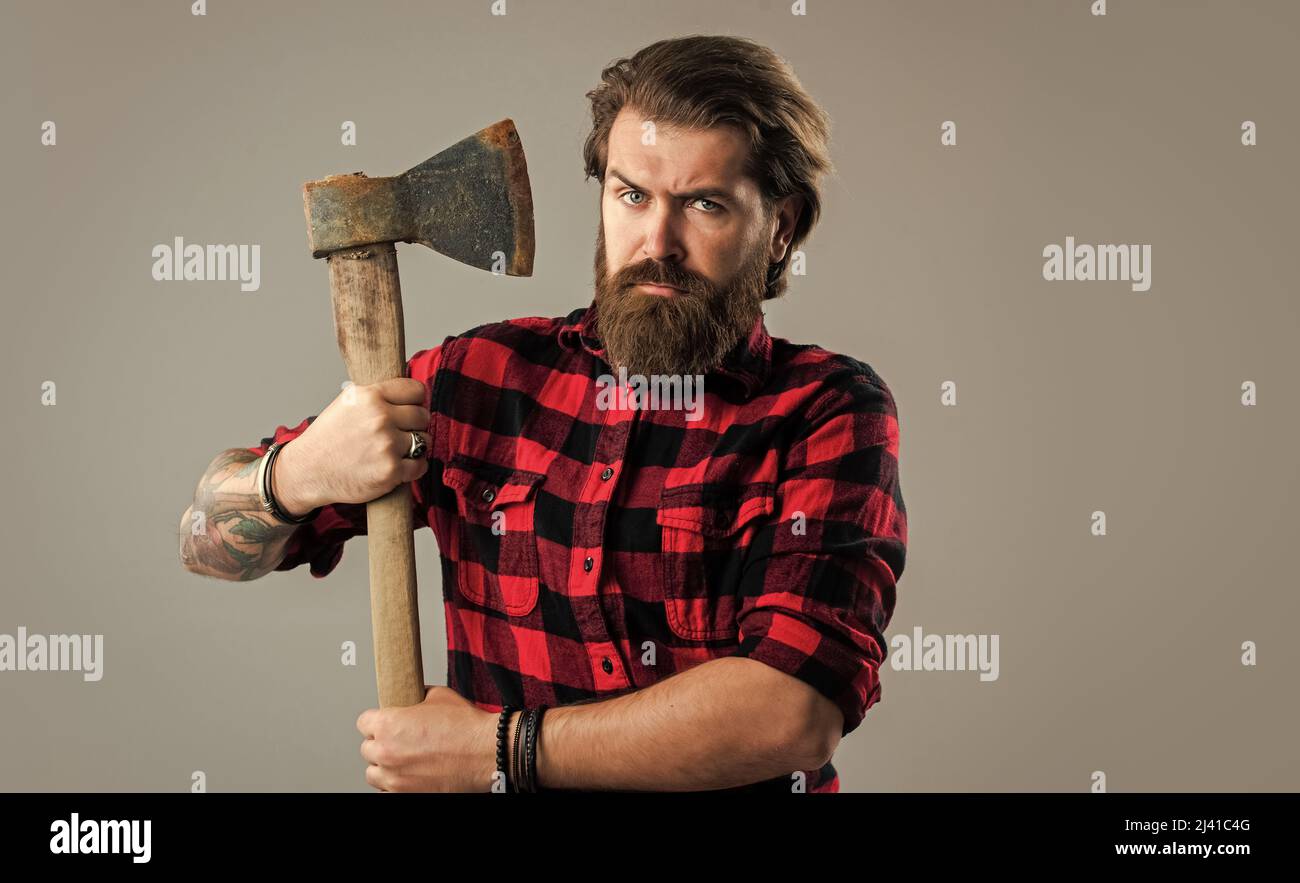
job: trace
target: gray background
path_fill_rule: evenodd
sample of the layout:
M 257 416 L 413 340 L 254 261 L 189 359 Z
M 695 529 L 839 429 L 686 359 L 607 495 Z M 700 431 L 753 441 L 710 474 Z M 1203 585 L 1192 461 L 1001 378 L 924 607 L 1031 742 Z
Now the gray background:
M 1284 2 L 1112 2 L 1104 19 L 1073 2 L 838 2 L 810 0 L 806 18 L 782 2 L 509 2 L 507 16 L 491 17 L 489 2 L 260 3 L 211 0 L 202 19 L 179 2 L 3 4 L 4 300 L 0 632 L 104 633 L 104 680 L 86 684 L 78 673 L 0 672 L 0 790 L 188 790 L 194 769 L 216 790 L 366 790 L 355 717 L 375 702 L 364 538 L 352 541 L 331 578 L 314 581 L 305 568 L 240 585 L 188 575 L 177 561 L 176 526 L 204 467 L 221 448 L 248 445 L 323 408 L 346 378 L 333 337 L 325 266 L 307 254 L 300 184 L 333 173 L 394 174 L 502 117 L 514 118 L 526 146 L 537 213 L 537 271 L 531 279 L 496 278 L 412 246 L 401 247 L 409 353 L 485 321 L 565 313 L 590 301 L 598 185 L 583 181 L 579 152 L 600 67 L 659 38 L 703 32 L 748 35 L 782 53 L 832 117 L 837 174 L 827 182 L 824 219 L 807 244 L 808 273 L 766 311 L 772 334 L 854 355 L 880 371 L 900 404 L 902 489 L 910 517 L 909 555 L 890 632 L 1000 634 L 1001 678 L 984 684 L 975 672 L 882 672 L 884 697 L 835 755 L 844 790 L 1083 791 L 1101 769 L 1111 791 L 1297 790 L 1296 508 L 1296 99 L 1300 5 Z M 1041 248 L 1069 236 L 1086 243 L 1151 243 L 1153 286 L 1143 294 L 1124 282 L 1044 283 Z M 187 242 L 261 244 L 261 290 L 243 294 L 236 282 L 153 282 L 151 248 L 180 234 Z M 445 683 L 445 645 L 435 540 L 417 533 L 427 682 Z M 957 121 L 958 147 L 939 146 L 939 125 Z M 1089 534 L 1092 510 L 1107 511 L 1109 536 Z M 1259 146 L 1241 147 L 1239 125 L 1258 122 Z M 940 406 L 940 383 L 957 382 L 959 406 Z M 340 145 L 341 121 L 357 121 L 358 146 Z M 358 666 L 339 664 L 342 641 L 358 642 Z M 1242 381 L 1258 383 L 1259 406 L 1240 405 Z M 1258 642 L 1259 666 L 1241 665 L 1241 642 Z M 39 144 L 45 119 L 58 123 L 58 146 Z M 42 381 L 58 383 L 57 406 L 40 405 Z

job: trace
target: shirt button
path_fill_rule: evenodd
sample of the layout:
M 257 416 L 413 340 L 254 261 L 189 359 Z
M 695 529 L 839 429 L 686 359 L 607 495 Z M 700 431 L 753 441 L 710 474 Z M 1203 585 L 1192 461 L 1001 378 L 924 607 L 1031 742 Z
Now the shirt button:
M 589 556 L 585 558 L 583 566 L 585 571 L 589 572 L 593 569 L 594 559 Z
M 604 657 L 602 661 L 602 669 L 608 674 L 612 673 L 614 667 L 611 660 L 607 657 Z
M 608 480 L 612 477 L 613 473 L 613 469 L 610 467 L 606 467 L 601 474 L 602 480 Z
M 482 498 L 487 502 L 491 502 L 495 499 L 495 494 L 493 490 L 489 488 L 484 490 L 482 494 Z

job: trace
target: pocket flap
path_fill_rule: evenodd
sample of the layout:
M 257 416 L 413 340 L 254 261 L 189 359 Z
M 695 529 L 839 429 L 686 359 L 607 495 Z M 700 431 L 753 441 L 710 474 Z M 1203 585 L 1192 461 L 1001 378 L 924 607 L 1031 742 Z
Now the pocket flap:
M 470 508 L 487 511 L 503 504 L 526 501 L 545 478 L 544 474 L 526 470 L 520 470 L 486 462 L 463 454 L 455 454 L 443 469 L 443 483 L 454 490 L 463 497 Z
M 756 482 L 742 486 L 725 486 L 705 484 L 695 484 L 663 489 L 656 520 L 661 525 L 693 530 L 707 536 L 727 536 L 735 533 L 755 519 L 774 511 L 774 485 L 770 482 Z

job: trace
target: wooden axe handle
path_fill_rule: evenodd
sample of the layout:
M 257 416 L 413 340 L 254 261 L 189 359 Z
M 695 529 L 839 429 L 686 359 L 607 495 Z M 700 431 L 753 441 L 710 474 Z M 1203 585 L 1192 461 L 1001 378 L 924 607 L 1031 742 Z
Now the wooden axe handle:
M 388 494 L 367 504 L 367 527 L 370 569 L 372 627 L 380 707 L 409 706 L 421 703 L 425 695 L 421 649 L 413 533 L 412 500 L 409 485 L 404 483 Z M 406 365 L 403 316 L 396 253 L 393 243 L 382 243 L 334 252 L 328 259 L 335 326 L 339 348 L 353 384 L 365 385 L 405 375 Z

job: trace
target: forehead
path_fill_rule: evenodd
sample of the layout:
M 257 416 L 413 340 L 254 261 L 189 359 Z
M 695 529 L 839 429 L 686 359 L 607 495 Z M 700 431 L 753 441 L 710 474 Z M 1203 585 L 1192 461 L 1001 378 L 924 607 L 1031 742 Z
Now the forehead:
M 715 186 L 730 189 L 739 196 L 757 189 L 757 184 L 744 172 L 749 146 L 739 129 L 725 125 L 704 129 L 684 129 L 666 124 L 655 124 L 653 142 L 647 135 L 647 117 L 634 107 L 625 107 L 615 119 L 609 135 L 606 169 L 613 168 L 625 173 L 638 183 L 677 191 L 696 187 Z

